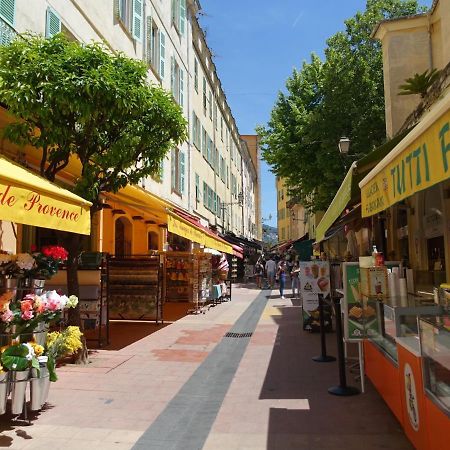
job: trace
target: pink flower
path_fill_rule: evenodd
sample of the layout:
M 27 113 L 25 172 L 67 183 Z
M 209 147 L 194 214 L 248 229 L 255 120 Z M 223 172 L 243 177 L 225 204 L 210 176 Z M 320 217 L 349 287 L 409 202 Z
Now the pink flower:
M 33 312 L 32 310 L 29 310 L 22 312 L 21 316 L 23 320 L 29 320 L 33 318 Z
M 7 323 L 11 322 L 14 318 L 14 315 L 12 311 L 8 308 L 1 314 L 1 319 L 2 321 Z

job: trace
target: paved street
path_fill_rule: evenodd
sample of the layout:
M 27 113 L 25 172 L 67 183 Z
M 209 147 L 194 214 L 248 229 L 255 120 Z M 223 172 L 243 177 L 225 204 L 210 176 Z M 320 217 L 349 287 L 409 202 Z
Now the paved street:
M 135 343 L 116 351 L 102 350 L 94 352 L 89 367 L 69 366 L 59 368 L 59 382 L 52 385 L 48 407 L 33 418 L 32 426 L 9 426 L 5 420 L 1 424 L 0 447 L 19 449 L 191 449 L 346 449 L 412 449 L 398 423 L 369 383 L 367 394 L 346 398 L 333 397 L 327 393 L 327 388 L 337 382 L 337 364 L 316 364 L 310 359 L 319 351 L 319 337 L 302 331 L 300 325 L 300 307 L 289 299 L 281 300 L 274 292 L 243 288 L 235 288 L 232 302 L 217 305 L 204 315 L 188 316 Z M 329 336 L 330 353 L 334 353 L 335 334 Z

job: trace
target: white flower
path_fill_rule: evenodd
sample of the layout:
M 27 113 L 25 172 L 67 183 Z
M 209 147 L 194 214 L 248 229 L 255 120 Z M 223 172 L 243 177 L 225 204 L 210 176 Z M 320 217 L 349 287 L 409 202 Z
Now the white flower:
M 19 253 L 21 254 L 17 254 L 16 261 L 17 266 L 21 269 L 24 270 L 30 270 L 34 267 L 35 263 L 35 260 L 30 254 L 26 253 Z
M 78 297 L 74 295 L 70 295 L 66 304 L 66 307 L 69 308 L 74 308 L 77 306 L 78 302 Z
M 65 295 L 61 295 L 60 298 L 60 309 L 64 309 L 62 308 L 66 307 L 67 303 L 69 300 L 69 298 Z
M 26 359 L 30 362 L 35 355 L 35 353 L 33 347 L 28 343 L 24 343 L 23 345 L 28 348 L 28 354 L 26 355 Z

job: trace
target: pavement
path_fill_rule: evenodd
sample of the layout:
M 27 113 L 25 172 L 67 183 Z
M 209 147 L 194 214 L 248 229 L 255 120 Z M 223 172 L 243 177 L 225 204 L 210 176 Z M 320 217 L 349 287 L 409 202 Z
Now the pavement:
M 85 366 L 67 365 L 58 369 L 59 380 L 52 384 L 48 404 L 40 413 L 32 415 L 30 425 L 11 421 L 4 415 L 0 422 L 0 446 L 15 449 L 139 449 L 190 450 L 196 449 L 217 450 L 258 449 L 281 450 L 290 449 L 347 450 L 412 449 L 399 424 L 370 383 L 366 382 L 366 393 L 351 397 L 338 397 L 328 394 L 327 389 L 338 382 L 337 363 L 315 363 L 311 358 L 319 353 L 319 336 L 301 330 L 301 308 L 297 300 L 281 299 L 276 291 L 262 291 L 249 287 L 234 288 L 232 301 L 217 305 L 204 314 L 187 316 L 137 341 L 117 350 L 97 350 L 91 353 L 90 364 Z M 336 337 L 334 333 L 327 335 L 328 352 L 336 356 Z M 356 384 L 349 373 L 350 384 Z

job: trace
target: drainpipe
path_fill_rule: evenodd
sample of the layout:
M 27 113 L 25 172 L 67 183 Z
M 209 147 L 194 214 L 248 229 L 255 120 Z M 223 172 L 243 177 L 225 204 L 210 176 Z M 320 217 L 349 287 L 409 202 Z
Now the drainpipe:
M 188 123 L 187 160 L 187 183 L 188 203 L 187 208 L 189 212 L 192 212 L 191 208 L 192 204 L 191 199 L 191 144 L 190 136 L 191 126 L 191 114 L 190 101 L 191 103 L 190 95 L 191 91 L 190 89 L 191 85 L 190 60 L 190 44 L 192 41 L 192 12 L 191 8 L 187 8 L 188 14 L 186 14 L 187 21 L 186 22 L 186 45 L 187 53 L 186 51 L 187 59 L 186 63 L 187 71 L 186 77 L 187 97 L 187 119 Z
M 431 15 L 429 12 L 428 17 L 428 25 L 427 29 L 428 35 L 429 58 L 429 66 L 430 70 L 432 70 L 434 65 L 433 56 L 432 38 L 432 34 L 431 27 L 432 29 L 431 19 Z

